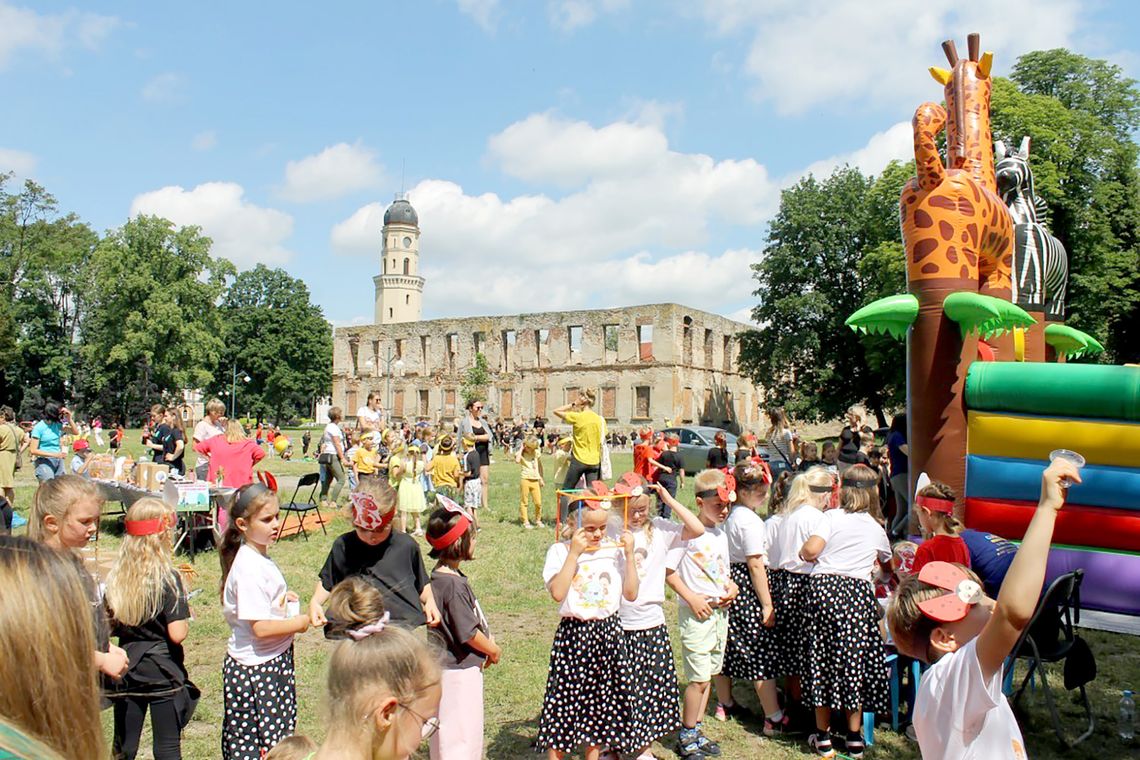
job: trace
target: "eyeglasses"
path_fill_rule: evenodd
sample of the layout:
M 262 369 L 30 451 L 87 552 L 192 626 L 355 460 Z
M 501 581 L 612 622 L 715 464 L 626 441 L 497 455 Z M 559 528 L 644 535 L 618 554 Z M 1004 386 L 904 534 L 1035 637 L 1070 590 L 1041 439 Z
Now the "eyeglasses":
M 421 741 L 428 739 L 438 731 L 441 725 L 440 720 L 437 716 L 426 718 L 414 711 L 407 705 L 401 703 L 398 705 L 421 721 Z

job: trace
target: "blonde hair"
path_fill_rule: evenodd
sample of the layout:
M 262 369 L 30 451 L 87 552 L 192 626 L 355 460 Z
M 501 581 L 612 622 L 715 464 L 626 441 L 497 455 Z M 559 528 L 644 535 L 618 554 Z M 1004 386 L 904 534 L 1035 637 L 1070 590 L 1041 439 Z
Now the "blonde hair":
M 235 419 L 228 420 L 224 435 L 225 440 L 230 443 L 235 443 L 240 441 L 246 439 L 246 432 L 242 424 Z
M 702 491 L 714 489 L 725 485 L 726 479 L 724 471 L 716 469 L 705 469 L 698 473 L 694 479 L 694 493 L 698 493 Z
M 167 589 L 181 592 L 180 579 L 172 563 L 172 551 L 169 529 L 159 533 L 136 536 L 124 534 L 117 558 L 107 576 L 105 598 L 114 619 L 127 626 L 139 626 L 159 614 Z M 131 521 L 174 519 L 173 511 L 161 500 L 150 496 L 136 501 L 127 511 L 125 519 Z
M 98 681 L 91 654 L 96 650 L 91 603 L 85 592 L 90 582 L 75 556 L 69 552 L 58 552 L 26 538 L 0 535 L 0 587 L 10 591 L 0 595 L 0 713 L 11 724 L 66 758 L 105 758 L 106 752 L 100 719 Z
M 225 403 L 218 398 L 211 398 L 205 405 L 204 410 L 207 415 L 214 413 L 216 413 L 220 415 L 225 413 L 226 409 Z
M 383 630 L 359 640 L 344 640 L 335 646 L 328 665 L 327 691 L 330 731 L 340 731 L 357 737 L 368 728 L 362 717 L 367 714 L 374 700 L 379 697 L 394 696 L 402 705 L 412 701 L 422 692 L 440 681 L 440 658 L 412 633 L 399 626 L 387 625 Z
M 326 615 L 329 621 L 326 631 L 326 637 L 340 639 L 347 638 L 347 631 L 378 621 L 385 612 L 383 598 L 379 590 L 359 576 L 353 576 L 342 581 L 334 586 L 330 593 L 326 606 Z
M 955 515 L 927 510 L 934 533 L 943 532 L 958 536 L 964 527 L 962 523 Z M 948 485 L 939 481 L 933 481 L 921 489 L 916 495 L 955 502 L 956 498 L 955 491 Z
M 44 525 L 45 518 L 50 515 L 61 525 L 65 521 L 73 506 L 80 502 L 90 500 L 102 505 L 105 500 L 100 489 L 91 481 L 78 475 L 66 474 L 40 483 L 34 495 L 28 527 L 28 537 L 37 541 L 43 541 L 48 538 Z
M 931 634 L 941 623 L 926 616 L 918 606 L 922 602 L 943 596 L 947 593 L 944 589 L 920 581 L 917 574 L 902 577 L 886 612 L 886 619 L 888 627 L 899 651 L 909 656 L 926 662 L 930 662 L 928 653 Z M 968 577 L 981 585 L 981 581 L 973 571 L 959 564 Z
M 824 466 L 814 466 L 795 477 L 789 489 L 781 512 L 792 513 L 805 504 L 818 505 L 819 499 L 823 494 L 810 490 L 813 486 L 819 488 L 834 485 L 835 477 L 833 473 Z
M 398 501 L 398 492 L 384 478 L 364 478 L 359 480 L 354 492 L 366 494 L 372 497 L 379 509 L 379 514 L 383 516 L 396 509 Z M 348 516 L 351 521 L 351 505 Z
M 578 399 L 587 405 L 592 407 L 596 402 L 597 395 L 595 389 L 591 388 L 584 388 L 578 392 Z
M 279 741 L 266 755 L 264 760 L 306 760 L 319 748 L 315 741 L 305 735 L 293 735 Z
M 881 511 L 878 489 L 879 474 L 864 464 L 855 464 L 848 468 L 842 476 L 843 486 L 840 493 L 840 507 L 846 512 L 851 514 L 860 513 L 867 513 L 880 523 L 884 522 Z M 847 485 L 846 481 L 852 481 L 862 484 L 870 484 L 870 486 Z

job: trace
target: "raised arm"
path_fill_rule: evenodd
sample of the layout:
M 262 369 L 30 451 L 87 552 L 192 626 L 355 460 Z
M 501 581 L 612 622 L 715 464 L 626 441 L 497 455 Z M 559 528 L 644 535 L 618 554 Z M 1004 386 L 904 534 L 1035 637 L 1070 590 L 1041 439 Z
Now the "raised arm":
M 706 529 L 697 516 L 685 506 L 672 496 L 664 486 L 658 483 L 654 483 L 650 486 L 678 517 L 683 526 L 682 539 L 687 540 L 703 535 Z

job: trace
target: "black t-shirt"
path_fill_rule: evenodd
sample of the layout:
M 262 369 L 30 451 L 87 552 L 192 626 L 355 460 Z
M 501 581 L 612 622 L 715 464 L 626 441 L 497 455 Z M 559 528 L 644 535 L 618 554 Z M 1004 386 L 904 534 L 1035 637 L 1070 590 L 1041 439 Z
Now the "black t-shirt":
M 177 447 L 177 442 L 182 440 L 185 444 L 185 435 L 180 431 L 173 428 L 168 428 L 168 433 L 163 440 L 163 453 L 162 462 L 170 465 L 171 469 L 183 474 L 185 471 L 184 465 L 185 445 L 177 458 L 170 460 L 166 460 L 165 456 L 174 453 Z
M 481 666 L 486 656 L 465 644 L 479 631 L 489 636 L 488 625 L 467 579 L 461 572 L 457 574 L 442 571 L 437 568 L 431 574 L 432 592 L 441 615 L 441 625 L 429 631 L 436 636 L 444 652 L 443 664 L 448 670 Z
M 661 452 L 658 456 L 654 457 L 660 464 L 670 468 L 673 472 L 667 472 L 661 469 L 657 473 L 657 482 L 664 484 L 676 482 L 678 473 L 682 466 L 681 460 L 678 454 L 671 450 L 666 450 Z
M 165 452 L 166 440 L 170 435 L 172 431 L 170 427 L 164 424 L 162 424 L 151 430 L 150 439 L 152 443 L 163 445 L 163 450 L 153 450 L 153 461 L 157 463 L 165 463 Z
M 335 540 L 319 576 L 324 589 L 331 591 L 336 584 L 348 577 L 359 576 L 375 587 L 381 592 L 386 610 L 390 613 L 392 622 L 411 629 L 427 623 L 419 596 L 429 582 L 417 542 L 410 536 L 393 530 L 389 538 L 376 546 L 371 546 L 360 540 L 354 531 L 342 535 Z
M 118 637 L 120 646 L 127 651 L 130 664 L 128 672 L 122 681 L 111 685 L 111 691 L 128 691 L 159 692 L 180 687 L 185 680 L 184 647 L 169 640 L 167 626 L 176 621 L 187 620 L 190 616 L 188 600 L 178 578 L 174 577 L 164 588 L 158 614 L 137 626 L 126 626 L 114 619 L 113 611 L 109 611 L 111 622 L 111 635 Z
M 710 469 L 722 469 L 728 466 L 728 458 L 727 451 L 719 447 L 713 447 L 709 449 L 707 457 L 707 467 Z

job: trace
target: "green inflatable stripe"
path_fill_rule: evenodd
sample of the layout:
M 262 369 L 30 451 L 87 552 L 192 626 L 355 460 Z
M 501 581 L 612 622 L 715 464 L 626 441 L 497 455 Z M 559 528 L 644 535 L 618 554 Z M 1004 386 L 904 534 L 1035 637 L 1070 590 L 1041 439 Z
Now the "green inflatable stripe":
M 974 362 L 970 367 L 965 386 L 965 398 L 968 409 L 980 411 L 1009 412 L 1069 418 L 1075 417 L 1140 422 L 1140 367 L 1070 364 L 1003 362 Z

